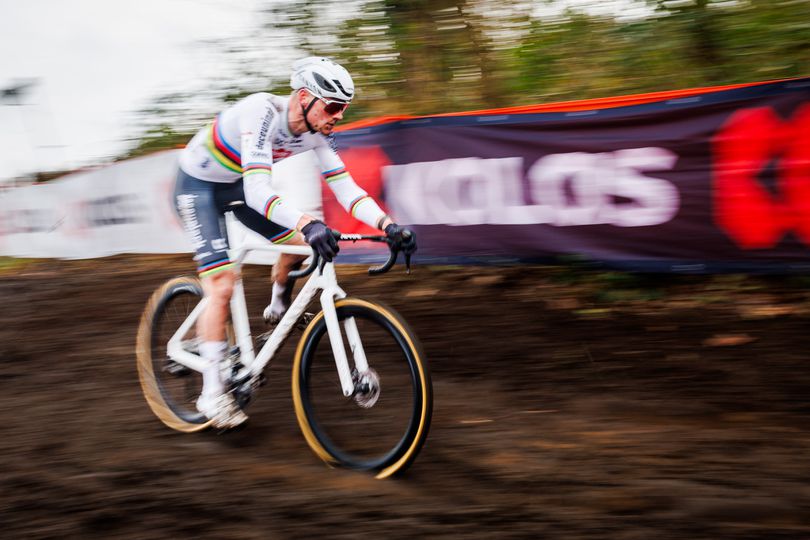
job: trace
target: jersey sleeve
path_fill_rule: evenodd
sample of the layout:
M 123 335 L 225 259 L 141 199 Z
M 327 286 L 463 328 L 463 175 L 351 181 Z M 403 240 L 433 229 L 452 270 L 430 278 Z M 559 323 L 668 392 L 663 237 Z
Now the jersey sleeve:
M 241 136 L 242 152 L 241 157 L 242 163 L 245 201 L 248 206 L 265 216 L 268 220 L 290 229 L 295 229 L 298 222 L 303 215 L 303 212 L 285 203 L 272 186 L 272 176 L 273 154 L 272 146 L 273 134 L 277 128 L 280 116 L 270 99 L 259 94 L 250 97 L 245 109 L 240 116 L 239 125 Z
M 354 218 L 374 228 L 380 229 L 380 223 L 386 215 L 375 200 L 364 190 L 358 186 L 347 170 L 342 160 L 329 142 L 325 139 L 323 144 L 316 146 L 314 150 L 320 163 L 323 177 L 329 187 L 342 207 Z

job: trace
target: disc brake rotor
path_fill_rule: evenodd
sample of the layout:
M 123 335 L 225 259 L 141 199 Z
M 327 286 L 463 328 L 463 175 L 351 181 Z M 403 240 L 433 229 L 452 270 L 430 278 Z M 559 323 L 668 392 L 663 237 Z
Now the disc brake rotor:
M 361 374 L 355 370 L 352 375 L 355 390 L 353 396 L 354 401 L 362 408 L 369 408 L 373 407 L 379 398 L 381 389 L 379 377 L 377 372 L 370 368 Z

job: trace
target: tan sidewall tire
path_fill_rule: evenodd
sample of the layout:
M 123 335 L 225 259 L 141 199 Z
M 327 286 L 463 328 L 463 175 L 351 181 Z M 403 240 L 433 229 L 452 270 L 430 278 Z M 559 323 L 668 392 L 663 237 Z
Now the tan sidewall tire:
M 164 297 L 175 287 L 179 285 L 190 285 L 201 290 L 201 284 L 197 277 L 184 276 L 169 280 L 153 293 L 144 309 L 139 326 L 136 345 L 137 368 L 142 390 L 148 404 L 155 415 L 166 425 L 175 430 L 188 433 L 200 431 L 208 428 L 213 424 L 210 420 L 203 423 L 192 423 L 184 420 L 175 414 L 165 400 L 161 392 L 154 372 L 151 345 L 153 324 L 156 310 Z
M 409 346 L 416 364 L 423 396 L 418 428 L 410 445 L 398 459 L 377 471 L 376 478 L 381 479 L 394 475 L 407 467 L 421 448 L 427 435 L 432 411 L 432 386 L 424 354 L 414 334 L 400 316 L 392 309 L 379 304 L 357 298 L 346 298 L 335 301 L 336 309 L 346 306 L 361 307 L 378 313 L 391 323 L 405 339 Z M 316 455 L 331 466 L 339 465 L 337 459 L 320 443 L 311 426 L 305 411 L 299 383 L 302 366 L 303 354 L 306 343 L 318 323 L 324 316 L 323 310 L 308 324 L 301 337 L 294 358 L 292 377 L 292 393 L 297 420 L 307 442 Z

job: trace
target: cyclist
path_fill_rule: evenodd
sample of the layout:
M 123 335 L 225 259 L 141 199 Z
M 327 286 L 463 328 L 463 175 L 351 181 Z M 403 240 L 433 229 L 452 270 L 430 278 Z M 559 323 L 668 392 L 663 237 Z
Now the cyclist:
M 407 254 L 416 250 L 415 237 L 393 221 L 367 193 L 355 183 L 336 151 L 332 131 L 354 96 L 354 84 L 350 75 L 342 66 L 324 57 L 307 57 L 295 62 L 290 82 L 293 92 L 288 97 L 262 93 L 249 95 L 218 114 L 211 124 L 199 131 L 180 154 L 178 176 L 174 196 L 176 209 L 196 252 L 195 258 L 208 304 L 198 323 L 197 331 L 201 338 L 200 353 L 206 364 L 203 374 L 203 389 L 196 403 L 197 408 L 220 428 L 236 427 L 247 419 L 223 384 L 219 369 L 226 352 L 225 328 L 229 303 L 236 276 L 228 254 L 228 241 L 223 216 L 229 210 L 244 224 L 274 243 L 309 244 L 325 261 L 331 261 L 338 251 L 338 245 L 330 229 L 321 221 L 289 205 L 276 193 L 271 182 L 273 163 L 295 154 L 310 150 L 314 151 L 320 163 L 323 177 L 343 207 L 356 219 L 381 230 Z M 299 266 L 305 257 L 283 253 L 273 269 L 271 302 L 265 311 L 266 318 L 277 321 L 289 307 L 293 284 L 287 274 Z

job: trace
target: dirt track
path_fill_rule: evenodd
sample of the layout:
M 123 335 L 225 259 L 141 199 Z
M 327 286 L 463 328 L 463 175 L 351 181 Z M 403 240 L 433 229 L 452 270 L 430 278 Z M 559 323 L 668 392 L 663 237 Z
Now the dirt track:
M 743 278 L 736 276 L 670 278 L 663 282 L 545 269 L 418 268 L 410 278 L 399 272 L 368 280 L 358 268 L 340 268 L 341 284 L 354 295 L 380 299 L 398 309 L 417 331 L 431 363 L 436 396 L 431 434 L 419 460 L 402 479 L 379 481 L 362 474 L 325 468 L 309 450 L 295 423 L 289 390 L 290 348 L 269 370 L 270 381 L 250 409 L 250 428 L 228 435 L 173 433 L 157 421 L 142 398 L 134 366 L 134 340 L 139 313 L 150 292 L 165 278 L 189 271 L 188 257 L 131 257 L 90 261 L 37 263 L 0 275 L 0 456 L 0 537 L 139 538 L 198 537 L 258 538 L 353 537 L 380 533 L 389 537 L 704 538 L 810 538 L 810 281 Z M 258 316 L 266 294 L 261 288 L 264 268 L 247 271 L 250 311 Z

